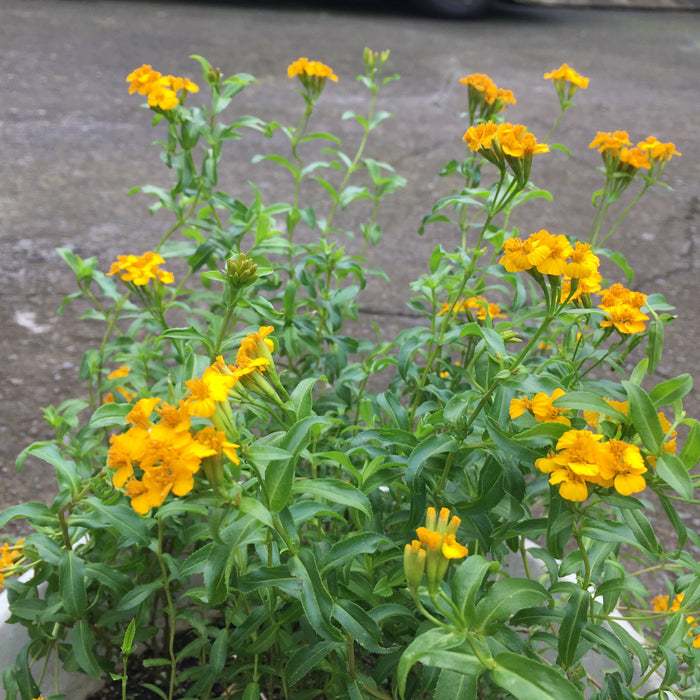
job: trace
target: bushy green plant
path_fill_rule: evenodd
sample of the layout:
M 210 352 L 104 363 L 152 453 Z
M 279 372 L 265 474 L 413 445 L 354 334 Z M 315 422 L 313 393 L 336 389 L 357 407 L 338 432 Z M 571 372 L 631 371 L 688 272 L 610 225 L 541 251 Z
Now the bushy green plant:
M 552 198 L 530 181 L 532 167 L 551 149 L 523 127 L 503 121 L 502 111 L 516 98 L 479 73 L 464 77 L 469 105 L 464 160 L 448 163 L 440 174 L 456 183 L 420 224 L 422 233 L 436 222 L 457 227 L 462 243 L 452 251 L 436 246 L 408 304 L 422 319 L 393 338 L 360 339 L 357 297 L 370 275 L 388 276 L 369 267 L 367 250 L 382 238 L 377 216 L 382 201 L 405 183 L 389 165 L 365 155 L 368 142 L 389 114 L 375 107 L 388 54 L 365 50 L 362 82 L 371 96 L 366 114 L 345 113 L 361 130 L 355 154 L 345 153 L 339 137 L 311 130 L 317 103 L 335 73 L 326 65 L 300 58 L 289 66 L 289 77 L 300 81 L 303 111 L 295 128 L 244 115 L 227 124 L 222 113 L 253 78 L 245 73 L 227 78 L 197 55 L 209 94 L 203 104 L 190 107 L 197 84 L 143 67 L 128 76 L 132 91 L 146 96 L 157 128 L 165 131 L 160 157 L 175 177 L 172 188 L 140 187 L 175 219 L 153 250 L 120 256 L 106 274 L 96 260 L 58 250 L 77 278 L 76 298 L 90 303 L 84 317 L 105 323 L 103 342 L 85 353 L 79 370 L 88 395 L 44 410 L 57 438 L 29 446 L 17 459 L 18 469 L 30 454 L 55 467 L 59 494 L 51 505 L 24 503 L 0 513 L 0 525 L 24 517 L 33 531 L 0 559 L 14 623 L 26 625 L 31 639 L 2 678 L 7 697 L 36 698 L 50 655 L 69 670 L 126 682 L 126 660 L 140 644 L 148 667 L 162 667 L 164 683 L 150 689 L 161 698 L 517 698 L 521 700 L 697 696 L 700 643 L 691 613 L 700 607 L 700 566 L 684 545 L 700 542 L 676 513 L 676 503 L 695 503 L 700 429 L 682 408 L 693 381 L 688 374 L 658 383 L 653 376 L 673 310 L 660 295 L 633 291 L 599 273 L 601 256 L 615 263 L 628 286 L 634 277 L 622 254 L 601 247 L 640 196 L 658 182 L 675 146 L 650 138 L 633 148 L 626 133 L 598 134 L 591 145 L 602 152 L 602 189 L 594 194 L 590 240 L 576 241 L 543 230 L 523 237 L 513 225 L 516 207 L 534 197 Z M 255 133 L 286 138 L 286 152 L 258 155 L 288 172 L 293 201 L 266 203 L 256 186 L 248 203 L 229 196 L 216 185 L 225 142 Z M 565 65 L 549 74 L 560 100 L 559 120 L 588 80 Z M 368 218 L 355 229 L 365 241 L 360 254 L 346 251 L 337 214 L 360 203 Z M 653 495 L 678 535 L 678 548 L 663 550 L 647 515 Z M 646 588 L 639 576 L 666 570 L 676 581 L 666 593 Z M 604 672 L 591 672 L 590 658 L 605 657 Z M 177 630 L 188 632 L 185 648 L 174 647 Z M 644 635 L 642 642 L 622 622 L 632 622 Z M 658 689 L 641 690 L 654 677 Z

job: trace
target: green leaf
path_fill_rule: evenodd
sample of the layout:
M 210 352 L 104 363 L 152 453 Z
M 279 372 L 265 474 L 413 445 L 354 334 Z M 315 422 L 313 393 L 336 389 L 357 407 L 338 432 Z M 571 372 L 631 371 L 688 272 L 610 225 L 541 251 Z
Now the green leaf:
M 72 495 L 76 494 L 80 491 L 82 482 L 74 462 L 66 458 L 61 452 L 57 444 L 53 442 L 47 443 L 36 443 L 25 450 L 24 455 L 29 454 L 50 464 L 55 468 L 58 482 L 60 487 L 69 490 Z
M 609 625 L 612 631 L 618 638 L 624 646 L 638 658 L 640 665 L 640 670 L 642 674 L 646 672 L 649 664 L 649 658 L 644 646 L 621 625 L 611 619 L 605 623 Z
M 677 493 L 682 497 L 689 500 L 693 498 L 694 488 L 692 480 L 684 463 L 680 458 L 670 453 L 663 452 L 657 459 L 656 466 L 656 473 Z
M 641 547 L 645 549 L 651 555 L 660 555 L 664 550 L 657 540 L 654 529 L 649 521 L 640 509 L 622 509 L 621 512 L 622 519 L 628 526 Z M 656 557 L 649 557 L 655 560 Z
M 81 619 L 76 622 L 73 628 L 72 641 L 72 649 L 76 660 L 83 671 L 90 676 L 101 679 L 102 673 L 93 651 L 96 645 L 94 636 L 92 633 L 88 624 L 85 620 Z
M 87 497 L 84 502 L 90 506 L 100 521 L 114 528 L 119 537 L 124 538 L 129 542 L 141 545 L 149 545 L 151 540 L 149 530 L 156 523 L 151 519 L 145 519 L 138 514 L 128 505 L 124 503 L 118 503 L 114 505 L 106 505 L 96 497 Z
M 0 530 L 10 521 L 21 518 L 25 518 L 32 524 L 36 526 L 57 524 L 57 517 L 51 513 L 46 504 L 38 502 L 29 502 L 9 507 L 0 513 Z
M 312 428 L 316 425 L 329 423 L 329 419 L 319 416 L 308 416 L 294 423 L 280 442 L 280 446 L 293 456 L 289 459 L 271 462 L 266 469 L 264 480 L 269 501 L 268 506 L 271 512 L 276 513 L 282 510 L 287 504 L 292 488 L 294 480 L 294 471 L 297 457 L 310 441 Z
M 650 322 L 648 329 L 647 341 L 645 349 L 645 354 L 649 359 L 648 373 L 652 374 L 661 359 L 663 350 L 665 331 L 664 325 L 660 318 L 655 314 L 653 314 L 654 318 Z
M 629 414 L 636 430 L 645 447 L 657 455 L 662 451 L 664 442 L 664 433 L 659 420 L 657 412 L 651 400 L 641 387 L 627 381 L 621 381 L 627 393 L 629 401 Z
M 428 459 L 434 455 L 453 451 L 458 448 L 458 443 L 447 434 L 442 433 L 432 435 L 420 442 L 412 451 L 408 459 L 407 466 L 406 479 L 410 486 L 414 486 L 419 475 Z
M 333 600 L 321 579 L 313 553 L 309 550 L 302 550 L 297 554 L 290 558 L 288 564 L 290 573 L 302 582 L 300 598 L 304 611 L 313 630 L 327 640 L 340 641 L 343 637 L 333 626 L 330 620 L 334 606 Z
M 313 401 L 312 396 L 312 392 L 315 385 L 319 379 L 318 377 L 312 377 L 301 380 L 295 387 L 289 398 L 294 408 L 297 420 L 300 420 L 307 417 L 311 414 Z
M 464 642 L 464 637 L 451 631 L 440 628 L 435 628 L 423 633 L 414 639 L 404 651 L 399 661 L 397 672 L 397 676 L 399 691 L 402 698 L 405 692 L 408 673 L 415 663 L 419 662 L 423 655 L 432 652 L 454 648 Z M 475 668 L 475 675 L 480 674 L 484 669 L 480 666 Z
M 81 617 L 87 608 L 87 594 L 85 580 L 85 562 L 72 550 L 62 552 L 58 566 L 60 593 L 63 605 L 68 615 L 74 618 Z
M 491 568 L 491 563 L 477 554 L 469 557 L 457 567 L 451 581 L 452 599 L 461 613 L 464 620 L 468 626 L 473 626 L 475 621 L 475 607 L 477 595 L 486 575 Z
M 333 545 L 323 558 L 321 573 L 325 573 L 329 570 L 336 569 L 362 555 L 375 553 L 381 543 L 392 543 L 386 537 L 374 532 L 355 532 L 346 535 Z
M 259 700 L 260 696 L 260 687 L 259 683 L 255 682 L 249 682 L 246 687 L 242 696 L 242 700 Z
M 649 393 L 649 397 L 657 410 L 671 405 L 677 400 L 685 396 L 692 390 L 693 384 L 693 377 L 686 373 L 674 378 L 660 383 L 653 388 Z
M 111 402 L 98 407 L 92 416 L 89 423 L 90 427 L 94 429 L 107 428 L 112 428 L 125 425 L 125 417 L 132 409 L 131 403 L 121 403 Z
M 496 581 L 486 594 L 479 602 L 476 607 L 475 621 L 479 629 L 484 630 L 494 623 L 501 622 L 507 619 L 515 612 L 523 608 L 536 606 L 549 599 L 549 595 L 541 585 L 533 580 L 517 578 L 506 578 Z
M 613 633 L 599 625 L 595 625 L 589 624 L 583 632 L 583 637 L 587 640 L 592 642 L 605 653 L 605 655 L 619 666 L 627 683 L 632 680 L 634 673 L 634 668 L 631 656 L 627 650 Z
M 581 634 L 587 620 L 587 614 L 590 601 L 590 596 L 587 591 L 577 588 L 572 593 L 564 609 L 564 616 L 559 628 L 558 651 L 557 665 L 568 668 L 574 663 Z
M 333 618 L 363 647 L 372 653 L 379 654 L 389 653 L 390 649 L 383 648 L 379 643 L 381 636 L 381 630 L 373 618 L 357 604 L 348 600 L 341 599 L 336 602 L 333 611 Z
M 316 667 L 332 652 L 338 650 L 344 646 L 344 645 L 337 642 L 324 641 L 317 643 L 313 648 L 303 647 L 293 654 L 289 660 L 286 667 L 287 682 L 290 687 L 294 686 Z
M 466 675 L 443 667 L 434 692 L 433 700 L 457 700 L 477 697 L 477 691 L 478 677 L 474 675 Z
M 228 628 L 222 628 L 217 632 L 217 636 L 212 645 L 210 655 L 210 664 L 213 671 L 218 674 L 222 671 L 226 663 L 228 652 Z
M 568 392 L 554 401 L 552 405 L 558 408 L 569 408 L 579 410 L 595 411 L 611 418 L 616 422 L 624 424 L 628 420 L 626 415 L 612 406 L 599 395 L 591 392 L 576 391 L 574 392 Z
M 700 459 L 700 421 L 693 420 L 690 430 L 687 436 L 679 457 L 686 467 L 687 470 L 692 470 L 697 466 Z
M 275 528 L 274 522 L 271 513 L 264 505 L 254 498 L 248 497 L 242 497 L 238 506 L 241 512 L 249 514 L 264 524 L 271 529 Z
M 495 656 L 496 668 L 490 671 L 490 675 L 493 682 L 513 695 L 519 700 L 584 700 L 584 697 L 578 689 L 561 674 L 552 668 L 531 659 L 509 652 L 503 652 Z
M 365 494 L 353 485 L 338 479 L 322 478 L 298 480 L 294 483 L 290 492 L 296 494 L 309 494 L 339 504 L 354 508 L 365 514 L 368 518 L 372 518 L 372 510 L 369 500 Z
M 129 610 L 137 607 L 148 598 L 149 598 L 158 590 L 162 587 L 162 581 L 153 581 L 153 582 L 136 586 L 123 597 L 117 606 L 116 610 Z

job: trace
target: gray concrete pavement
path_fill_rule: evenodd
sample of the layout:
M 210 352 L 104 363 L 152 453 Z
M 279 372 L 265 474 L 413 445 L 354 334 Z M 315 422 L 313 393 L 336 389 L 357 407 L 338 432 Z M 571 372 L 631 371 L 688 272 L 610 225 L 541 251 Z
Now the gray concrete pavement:
M 540 228 L 583 237 L 591 222 L 590 194 L 602 184 L 597 153 L 587 147 L 596 131 L 627 130 L 636 142 L 651 134 L 674 142 L 683 155 L 669 164 L 666 179 L 674 191 L 656 188 L 622 226 L 612 246 L 625 252 L 638 273 L 634 287 L 646 292 L 660 292 L 679 309 L 680 320 L 668 330 L 666 355 L 658 371 L 659 379 L 700 369 L 700 343 L 698 299 L 700 192 L 700 137 L 698 75 L 700 64 L 700 15 L 693 12 L 660 12 L 504 6 L 474 23 L 427 20 L 392 9 L 382 14 L 363 6 L 280 4 L 139 2 L 124 0 L 3 0 L 0 9 L 0 258 L 3 262 L 0 311 L 0 509 L 21 500 L 49 498 L 51 476 L 48 465 L 29 463 L 21 475 L 14 474 L 14 456 L 30 441 L 50 437 L 38 409 L 79 393 L 77 367 L 84 345 L 100 337 L 100 329 L 91 323 L 78 323 L 73 309 L 59 322 L 54 314 L 62 296 L 73 291 L 71 276 L 53 251 L 58 246 L 73 247 L 81 256 L 96 255 L 105 270 L 116 254 L 151 247 L 170 223 L 166 215 L 147 216 L 148 198 L 125 196 L 133 184 L 168 184 L 167 174 L 150 143 L 157 137 L 137 98 L 128 96 L 125 75 L 145 62 L 164 72 L 199 77 L 199 67 L 187 55 L 202 54 L 225 73 L 250 72 L 260 81 L 240 96 L 236 110 L 291 124 L 298 120 L 300 104 L 286 75 L 286 64 L 304 54 L 332 65 L 344 89 L 329 86 L 319 107 L 316 129 L 340 127 L 348 151 L 357 136 L 350 122 L 338 122 L 345 109 L 356 108 L 363 94 L 355 82 L 364 46 L 392 50 L 390 68 L 404 77 L 386 88 L 380 107 L 396 114 L 369 148 L 370 155 L 389 162 L 410 182 L 379 214 L 386 236 L 373 253 L 375 265 L 386 267 L 394 280 L 390 288 L 373 281 L 363 300 L 363 318 L 377 318 L 391 331 L 406 323 L 408 283 L 426 269 L 429 253 L 440 243 L 448 249 L 458 242 L 454 231 L 436 226 L 420 238 L 415 231 L 436 198 L 451 188 L 435 174 L 448 159 L 463 157 L 465 91 L 458 78 L 472 72 L 486 72 L 501 86 L 515 90 L 518 101 L 508 115 L 543 137 L 557 111 L 556 96 L 542 74 L 566 61 L 591 79 L 590 88 L 576 95 L 577 106 L 566 115 L 557 136 L 573 150 L 572 160 L 558 151 L 537 159 L 533 178 L 554 194 L 554 203 L 531 202 L 516 212 L 513 222 L 525 235 Z M 265 198 L 287 198 L 290 184 L 269 167 L 249 165 L 252 156 L 270 145 L 254 135 L 230 145 L 221 188 L 249 199 L 248 178 L 257 180 Z M 697 394 L 687 402 L 694 416 L 700 416 Z

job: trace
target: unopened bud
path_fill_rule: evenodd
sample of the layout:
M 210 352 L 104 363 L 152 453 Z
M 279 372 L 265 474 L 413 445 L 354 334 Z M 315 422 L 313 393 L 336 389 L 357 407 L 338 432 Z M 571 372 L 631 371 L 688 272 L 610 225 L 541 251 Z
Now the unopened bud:
M 406 544 L 404 551 L 404 570 L 409 591 L 415 594 L 421 582 L 425 568 L 426 556 L 426 552 L 421 547 L 420 541 L 414 539 L 411 544 Z
M 253 283 L 257 278 L 257 265 L 242 252 L 236 257 L 229 258 L 226 263 L 226 274 L 233 288 L 240 289 Z

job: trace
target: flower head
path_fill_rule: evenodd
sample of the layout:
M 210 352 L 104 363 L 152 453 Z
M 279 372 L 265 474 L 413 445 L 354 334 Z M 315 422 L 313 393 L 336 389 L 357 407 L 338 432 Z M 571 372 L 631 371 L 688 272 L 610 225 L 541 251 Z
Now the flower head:
M 470 124 L 477 119 L 487 121 L 491 120 L 498 113 L 504 110 L 508 104 L 515 104 L 516 100 L 511 90 L 498 88 L 491 78 L 487 74 L 474 73 L 459 79 L 459 83 L 468 86 L 468 97 Z
M 583 77 L 567 64 L 563 63 L 559 68 L 543 75 L 544 79 L 552 79 L 555 83 L 558 81 L 562 81 L 570 83 L 577 88 L 586 89 L 589 83 L 589 78 Z
M 15 573 L 19 564 L 18 559 L 22 560 L 22 545 L 25 539 L 21 539 L 12 546 L 6 541 L 0 549 L 0 588 L 2 588 L 4 579 L 7 575 L 11 575 Z
M 189 79 L 170 75 L 164 76 L 159 72 L 152 69 L 150 65 L 144 64 L 127 76 L 126 81 L 130 83 L 129 91 L 130 95 L 137 91 L 139 94 L 147 96 L 148 105 L 166 111 L 171 110 L 183 101 L 186 93 L 195 93 L 199 91 L 199 87 Z
M 231 389 L 237 381 L 237 377 L 220 373 L 213 367 L 207 367 L 201 378 L 194 378 L 185 382 L 190 394 L 187 399 L 190 416 L 211 417 L 215 412 L 217 402 L 225 402 Z
M 643 332 L 645 328 L 645 321 L 650 318 L 640 310 L 646 303 L 647 295 L 627 289 L 617 282 L 608 289 L 601 292 L 602 300 L 598 307 L 606 313 L 607 317 L 600 322 L 601 327 L 613 327 L 623 334 L 631 334 Z
M 132 283 L 137 286 L 147 285 L 151 279 L 156 279 L 165 284 L 170 284 L 175 280 L 172 273 L 159 269 L 159 265 L 166 261 L 159 255 L 149 251 L 140 256 L 130 255 L 120 255 L 115 263 L 114 261 L 107 275 L 117 274 L 123 281 Z
M 330 67 L 318 61 L 309 61 L 306 57 L 302 57 L 288 65 L 287 73 L 289 78 L 298 77 L 303 86 L 307 92 L 307 96 L 312 102 L 319 98 L 327 79 L 337 83 L 338 79 Z

